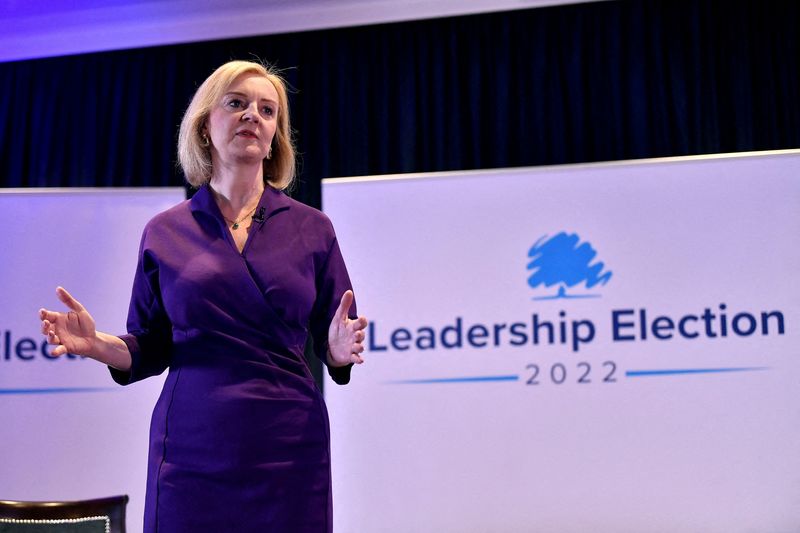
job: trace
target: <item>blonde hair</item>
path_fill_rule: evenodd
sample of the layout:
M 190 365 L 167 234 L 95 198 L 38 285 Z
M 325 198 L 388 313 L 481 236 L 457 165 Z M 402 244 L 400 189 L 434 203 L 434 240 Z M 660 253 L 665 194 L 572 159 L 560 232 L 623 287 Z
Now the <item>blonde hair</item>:
M 212 166 L 210 150 L 207 142 L 203 142 L 204 131 L 212 108 L 217 105 L 224 94 L 236 78 L 243 74 L 248 73 L 266 78 L 276 89 L 278 96 L 277 128 L 272 143 L 272 157 L 263 161 L 264 175 L 267 182 L 275 188 L 282 190 L 290 186 L 295 176 L 295 149 L 291 135 L 286 84 L 280 75 L 270 67 L 258 63 L 246 61 L 230 61 L 217 68 L 200 86 L 194 95 L 181 121 L 178 142 L 178 158 L 187 180 L 193 186 L 198 188 L 209 182 L 212 174 Z

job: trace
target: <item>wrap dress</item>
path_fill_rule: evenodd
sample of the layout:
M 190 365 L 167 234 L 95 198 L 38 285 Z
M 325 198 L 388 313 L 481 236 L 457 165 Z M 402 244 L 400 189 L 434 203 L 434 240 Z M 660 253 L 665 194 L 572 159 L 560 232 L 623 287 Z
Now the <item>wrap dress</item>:
M 128 334 L 120 336 L 130 349 L 133 365 L 128 373 L 111 369 L 113 379 L 123 385 L 170 370 L 151 420 L 144 526 L 144 532 L 331 532 L 332 513 L 328 417 L 325 404 L 303 355 L 307 335 L 312 334 L 317 355 L 325 362 L 328 328 L 343 293 L 351 286 L 332 225 L 324 214 L 266 186 L 243 250 L 240 254 L 207 185 L 190 199 L 152 218 L 143 233 L 127 323 Z M 349 382 L 351 366 L 327 369 L 336 383 Z M 348 315 L 356 317 L 354 303 Z

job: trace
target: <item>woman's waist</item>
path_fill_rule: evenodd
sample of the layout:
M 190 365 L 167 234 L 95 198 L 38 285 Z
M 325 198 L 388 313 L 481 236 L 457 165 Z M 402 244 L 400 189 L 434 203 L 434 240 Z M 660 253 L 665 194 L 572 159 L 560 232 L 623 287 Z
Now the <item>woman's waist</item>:
M 232 350 L 243 353 L 256 353 L 269 352 L 283 355 L 296 356 L 302 356 L 307 336 L 307 332 L 300 330 L 295 330 L 284 328 L 274 328 L 255 329 L 243 326 L 222 328 L 187 328 L 181 329 L 173 326 L 172 335 L 172 344 L 177 352 L 188 353 L 198 352 L 223 353 Z
M 186 367 L 239 369 L 245 372 L 267 373 L 275 371 L 282 371 L 302 377 L 311 377 L 305 358 L 303 344 L 280 344 L 267 338 L 253 339 L 245 339 L 222 335 L 205 334 L 193 336 L 175 335 L 173 342 L 170 368 Z

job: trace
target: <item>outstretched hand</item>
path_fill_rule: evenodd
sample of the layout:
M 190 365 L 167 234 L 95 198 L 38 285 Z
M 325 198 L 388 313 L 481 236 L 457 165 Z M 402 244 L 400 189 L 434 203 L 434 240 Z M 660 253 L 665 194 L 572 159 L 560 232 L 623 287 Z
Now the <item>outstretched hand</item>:
M 362 364 L 364 360 L 361 354 L 364 350 L 363 341 L 365 337 L 364 330 L 368 323 L 367 319 L 361 315 L 355 320 L 348 318 L 348 311 L 354 299 L 352 290 L 347 290 L 343 295 L 339 306 L 330 325 L 328 335 L 328 364 L 335 367 L 344 366 L 351 363 Z
M 69 353 L 80 355 L 87 355 L 91 353 L 96 336 L 95 321 L 86 309 L 62 287 L 57 287 L 56 292 L 57 297 L 71 310 L 67 312 L 58 312 L 40 308 L 39 316 L 42 321 L 41 330 L 46 337 L 49 344 L 57 346 L 52 351 L 52 355 L 59 356 Z

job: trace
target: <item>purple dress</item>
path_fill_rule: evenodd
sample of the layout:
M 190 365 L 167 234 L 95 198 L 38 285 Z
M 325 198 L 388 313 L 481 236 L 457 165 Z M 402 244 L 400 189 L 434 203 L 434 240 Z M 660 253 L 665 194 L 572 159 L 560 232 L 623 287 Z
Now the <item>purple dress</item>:
M 111 371 L 116 382 L 126 384 L 170 370 L 152 415 L 144 524 L 144 532 L 331 532 L 332 513 L 328 417 L 324 401 L 303 356 L 307 334 L 314 336 L 316 354 L 325 361 L 328 327 L 343 293 L 352 287 L 331 224 L 325 215 L 267 186 L 259 203 L 264 221 L 254 221 L 242 254 L 238 250 L 208 187 L 201 188 L 194 197 L 154 217 L 144 229 L 127 325 L 129 334 L 121 336 L 133 355 L 130 372 Z M 327 370 L 338 384 L 349 382 L 351 366 Z M 356 317 L 354 304 L 349 316 Z

